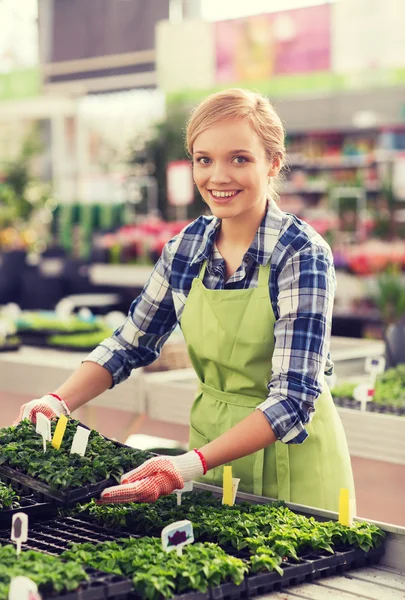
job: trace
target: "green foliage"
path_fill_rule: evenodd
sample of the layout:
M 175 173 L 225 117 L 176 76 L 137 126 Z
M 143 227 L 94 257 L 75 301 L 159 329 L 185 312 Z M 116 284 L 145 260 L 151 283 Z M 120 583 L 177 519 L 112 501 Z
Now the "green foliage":
M 382 374 L 377 377 L 375 385 L 375 390 L 372 402 L 382 406 L 389 406 L 397 408 L 405 407 L 405 365 L 401 364 L 396 367 L 387 370 Z M 347 383 L 342 383 L 331 390 L 332 396 L 336 398 L 352 398 L 354 390 L 357 384 Z
M 82 348 L 95 347 L 106 338 L 112 336 L 113 330 L 108 328 L 104 328 L 94 332 L 88 333 L 82 333 L 67 335 L 54 335 L 47 338 L 47 343 L 56 346 L 69 346 L 73 348 Z
M 228 555 L 216 545 L 211 543 L 198 543 L 184 547 L 182 556 L 179 557 L 175 551 L 167 553 L 163 550 L 160 539 L 146 537 L 141 539 L 121 539 L 116 542 L 74 544 L 71 549 L 62 553 L 62 558 L 76 561 L 100 570 L 131 577 L 137 593 L 146 600 L 158 600 L 162 597 L 167 598 L 191 590 L 206 592 L 209 588 L 227 581 L 240 585 L 248 568 L 244 561 Z
M 24 139 L 19 155 L 13 160 L 2 167 L 3 176 L 0 188 L 0 226 L 15 226 L 17 220 L 27 221 L 35 210 L 43 206 L 48 199 L 50 190 L 43 184 L 37 181 L 33 175 L 32 170 L 32 159 L 41 152 L 41 145 L 39 141 L 38 132 L 34 127 L 28 136 Z
M 354 390 L 357 384 L 355 383 L 351 383 L 343 382 L 343 383 L 336 386 L 332 389 L 331 390 L 332 397 L 337 398 L 347 398 L 352 399 Z
M 5 464 L 44 482 L 54 489 L 70 489 L 96 483 L 111 478 L 119 483 L 122 473 L 137 467 L 153 455 L 131 448 L 120 447 L 105 438 L 95 431 L 91 431 L 85 457 L 70 453 L 71 446 L 79 421 L 69 420 L 60 450 L 56 450 L 48 442 L 46 453 L 43 452 L 42 437 L 36 433 L 34 425 L 29 420 L 24 420 L 17 426 L 12 426 L 0 430 L 0 459 Z M 52 422 L 52 434 L 57 423 Z
M 314 518 L 295 514 L 281 502 L 271 504 L 259 505 L 244 503 L 229 507 L 224 505 L 210 493 L 201 493 L 183 494 L 182 504 L 179 508 L 173 496 L 162 498 L 152 504 L 98 505 L 93 501 L 78 510 L 88 514 L 98 522 L 112 528 L 125 530 L 140 535 L 160 536 L 162 528 L 171 523 L 179 520 L 188 519 L 192 521 L 195 539 L 201 542 L 214 542 L 231 551 L 248 549 L 251 555 L 249 566 L 252 572 L 274 569 L 281 573 L 283 560 L 287 558 L 297 559 L 298 555 L 319 550 L 333 553 L 333 546 L 337 544 L 345 544 L 367 550 L 380 544 L 385 534 L 375 526 L 364 523 L 356 523 L 350 528 L 343 526 L 336 522 L 318 522 Z
M 372 401 L 381 405 L 399 407 L 405 407 L 405 364 L 401 364 L 394 368 L 388 370 L 378 377 L 375 387 L 375 393 Z
M 36 312 L 25 311 L 18 317 L 17 326 L 18 331 L 30 331 L 34 332 L 39 330 L 44 331 L 50 331 L 59 330 L 65 332 L 91 332 L 98 331 L 102 327 L 101 323 L 96 320 L 91 322 L 83 320 L 74 315 L 65 320 L 56 318 L 52 315 L 50 316 Z
M 0 481 L 0 510 L 5 510 L 19 508 L 21 503 L 19 503 L 20 497 L 16 493 L 13 488 Z
M 377 291 L 374 296 L 374 300 L 381 313 L 385 326 L 398 321 L 401 317 L 405 316 L 405 285 L 398 268 L 392 267 L 377 277 Z
M 0 600 L 7 600 L 9 585 L 12 578 L 22 575 L 32 579 L 38 586 L 40 592 L 47 595 L 73 591 L 78 589 L 82 583 L 86 581 L 88 577 L 82 566 L 74 562 L 62 562 L 59 558 L 34 551 L 22 551 L 19 557 L 17 557 L 15 547 L 11 545 L 0 547 Z
M 168 217 L 166 170 L 169 162 L 177 160 L 189 160 L 185 148 L 185 133 L 188 116 L 188 111 L 182 107 L 173 108 L 166 118 L 156 124 L 152 129 L 147 139 L 139 139 L 135 140 L 130 154 L 129 163 L 133 168 L 135 173 L 142 175 L 151 175 L 156 178 L 158 189 L 158 208 L 164 216 Z M 201 204 L 197 203 L 194 209 L 195 215 L 191 215 L 194 207 L 189 206 L 189 215 L 194 216 L 201 214 Z M 196 190 L 196 199 L 199 194 Z

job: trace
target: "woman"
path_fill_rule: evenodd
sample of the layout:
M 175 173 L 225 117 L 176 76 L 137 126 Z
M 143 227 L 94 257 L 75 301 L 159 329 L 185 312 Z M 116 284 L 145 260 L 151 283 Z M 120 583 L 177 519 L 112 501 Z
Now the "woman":
M 328 358 L 335 281 L 333 259 L 329 246 L 309 225 L 280 210 L 274 200 L 274 182 L 282 166 L 285 153 L 283 126 L 266 98 L 246 90 L 232 89 L 211 95 L 196 108 L 187 126 L 187 148 L 192 158 L 194 181 L 212 213 L 212 217 L 201 216 L 168 243 L 141 295 L 133 302 L 126 320 L 113 336 L 99 345 L 73 375 L 55 393 L 22 406 L 19 418 L 35 419 L 37 411 L 52 417 L 66 414 L 128 377 L 132 369 L 149 364 L 158 357 L 160 349 L 179 321 L 200 385 L 191 411 L 190 452 L 178 457 L 157 457 L 123 476 L 121 485 L 104 490 L 103 502 L 152 501 L 207 473 L 203 481 L 222 485 L 222 464 L 232 463 L 234 477 L 241 478 L 239 490 L 337 511 L 340 487 L 348 488 L 354 498 L 353 476 L 344 431 L 323 376 L 334 367 Z

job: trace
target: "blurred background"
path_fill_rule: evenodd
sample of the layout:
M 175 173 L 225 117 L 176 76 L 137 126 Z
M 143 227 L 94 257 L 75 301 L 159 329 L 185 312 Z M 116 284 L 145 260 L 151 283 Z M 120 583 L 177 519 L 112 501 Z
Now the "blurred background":
M 20 359 L 21 369 L 35 363 L 32 379 L 17 370 L 11 376 L 10 350 L 32 347 L 87 351 L 116 327 L 143 286 L 166 241 L 206 209 L 195 193 L 184 145 L 184 128 L 192 107 L 211 92 L 236 85 L 257 90 L 270 97 L 286 128 L 288 161 L 279 185 L 280 207 L 308 221 L 332 245 L 338 283 L 333 319 L 332 353 L 338 378 L 345 384 L 334 394 L 337 402 L 346 407 L 393 414 L 386 436 L 375 423 L 359 446 L 358 439 L 366 424 L 345 422 L 353 456 L 380 460 L 403 468 L 390 479 L 404 482 L 405 454 L 405 276 L 405 2 L 401 0 L 250 0 L 246 3 L 227 0 L 0 0 L 0 318 L 0 342 L 6 352 L 0 366 L 3 391 L 31 395 L 40 391 L 40 358 Z M 195 383 L 180 332 L 175 332 L 152 367 L 150 401 L 162 402 L 154 417 L 173 423 L 170 430 L 143 427 L 139 420 L 128 429 L 186 440 L 188 415 L 177 418 L 169 399 L 192 398 Z M 126 439 L 112 425 L 124 422 L 118 414 L 101 422 L 99 413 L 81 415 L 105 433 Z M 380 387 L 371 402 L 354 389 L 362 377 L 373 384 L 377 374 Z M 376 473 L 374 462 L 358 463 L 357 476 Z M 144 416 L 145 409 L 129 402 L 124 409 Z M 390 472 L 386 466 L 379 473 L 378 486 L 389 489 L 381 478 Z M 375 438 L 384 439 L 385 450 L 375 450 Z M 369 501 L 372 485 L 369 480 L 363 494 Z M 48 392 L 50 369 L 42 374 Z M 152 379 L 164 371 L 165 379 Z M 74 365 L 62 358 L 70 370 Z
M 405 311 L 405 292 L 399 276 L 405 265 L 405 28 L 405 5 L 402 0 L 342 0 L 319 2 L 300 0 L 237 2 L 205 0 L 0 0 L 0 251 L 3 259 L 0 271 L 0 304 L 15 302 L 26 309 L 52 309 L 63 296 L 115 283 L 114 271 L 100 268 L 110 264 L 153 265 L 166 241 L 204 209 L 194 193 L 183 144 L 185 123 L 192 107 L 210 92 L 235 85 L 258 90 L 269 96 L 281 116 L 287 132 L 288 165 L 279 188 L 281 207 L 309 221 L 332 245 L 340 283 L 335 306 L 333 334 L 382 339 L 386 326 L 398 320 Z M 120 308 L 129 300 L 125 293 Z M 33 281 L 40 286 L 32 293 Z

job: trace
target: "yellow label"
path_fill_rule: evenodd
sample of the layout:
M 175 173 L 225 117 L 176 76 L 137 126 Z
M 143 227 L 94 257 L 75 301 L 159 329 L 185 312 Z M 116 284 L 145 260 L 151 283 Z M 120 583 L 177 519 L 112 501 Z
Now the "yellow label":
M 53 437 L 52 441 L 52 445 L 56 450 L 60 449 L 60 448 L 66 428 L 68 420 L 66 416 L 65 415 L 61 415 L 58 420 Z
M 350 526 L 352 524 L 352 520 L 350 512 L 350 501 L 349 490 L 345 488 L 340 488 L 339 505 L 339 523 L 346 526 Z
M 233 499 L 233 489 L 232 470 L 232 466 L 224 466 L 223 473 L 223 498 L 222 503 L 226 505 L 232 506 L 234 504 Z

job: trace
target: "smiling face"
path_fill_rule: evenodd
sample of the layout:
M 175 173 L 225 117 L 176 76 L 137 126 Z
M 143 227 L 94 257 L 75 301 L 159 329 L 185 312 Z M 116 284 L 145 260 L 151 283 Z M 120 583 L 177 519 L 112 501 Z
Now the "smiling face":
M 222 122 L 203 131 L 196 138 L 193 145 L 193 169 L 194 179 L 203 199 L 208 205 L 215 216 L 221 219 L 242 217 L 247 219 L 250 213 L 256 215 L 265 209 L 267 198 L 269 178 L 277 175 L 280 167 L 280 160 L 276 157 L 272 162 L 267 156 L 262 141 L 246 119 L 236 119 Z

